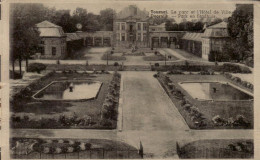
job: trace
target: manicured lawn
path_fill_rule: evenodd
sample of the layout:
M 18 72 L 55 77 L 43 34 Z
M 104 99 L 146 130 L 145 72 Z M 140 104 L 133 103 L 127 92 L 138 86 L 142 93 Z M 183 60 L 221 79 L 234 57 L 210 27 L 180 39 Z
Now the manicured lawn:
M 158 52 L 155 56 L 154 52 L 149 52 L 151 53 L 146 53 L 147 56 L 143 57 L 143 60 L 146 61 L 165 61 L 165 55 L 163 55 L 160 53 Z M 178 58 L 174 56 L 167 54 L 166 56 L 166 60 L 169 61 L 173 61 L 178 60 Z M 170 56 L 171 56 L 171 58 L 167 57 Z
M 205 119 L 206 126 L 196 126 L 193 121 L 191 117 L 189 112 L 182 106 L 182 100 L 175 97 L 170 93 L 170 89 L 166 85 L 162 83 L 161 78 L 159 78 L 160 83 L 164 86 L 164 89 L 168 92 L 168 94 L 186 121 L 190 128 L 197 129 L 208 129 L 235 128 L 239 129 L 240 128 L 253 128 L 254 121 L 253 112 L 253 101 L 200 101 L 195 99 L 185 90 L 177 83 L 187 81 L 222 81 L 231 83 L 235 85 L 231 80 L 227 79 L 222 75 L 168 75 L 170 79 L 174 84 L 179 91 L 184 94 L 184 96 L 192 105 L 197 107 L 202 114 Z M 217 115 L 226 120 L 230 118 L 236 119 L 237 116 L 241 115 L 251 124 L 247 127 L 243 126 L 229 126 L 215 125 L 212 120 L 213 117 L 217 116 Z M 243 89 L 250 90 L 244 87 Z
M 200 140 L 193 142 L 187 144 L 182 147 L 180 147 L 179 154 L 180 158 L 253 158 L 254 152 L 254 144 L 252 140 L 248 140 L 230 139 L 220 139 L 216 140 Z
M 16 115 L 12 119 L 13 124 L 11 122 L 13 128 L 76 128 L 116 128 L 116 120 L 112 120 L 112 126 L 106 126 L 104 127 L 100 125 L 101 115 L 101 109 L 105 99 L 108 93 L 108 87 L 112 79 L 113 75 L 111 74 L 97 74 L 75 73 L 54 73 L 54 74 L 37 82 L 36 84 L 29 86 L 30 91 L 26 92 L 27 97 L 15 96 L 11 104 L 10 111 Z M 38 101 L 31 98 L 32 95 L 53 81 L 62 80 L 82 80 L 86 79 L 95 81 L 99 81 L 103 83 L 101 87 L 98 95 L 96 99 L 85 101 L 78 102 L 76 101 Z M 61 120 L 61 115 L 66 117 L 62 119 L 67 119 L 69 122 L 69 119 L 92 119 L 88 121 L 89 125 L 80 126 L 72 124 L 70 125 L 62 125 L 57 121 Z
M 123 56 L 122 55 L 121 53 L 108 54 L 108 56 L 106 52 L 105 54 L 102 54 L 104 55 L 100 58 L 103 60 L 107 60 L 108 58 L 108 60 L 117 61 L 123 61 L 127 59 Z

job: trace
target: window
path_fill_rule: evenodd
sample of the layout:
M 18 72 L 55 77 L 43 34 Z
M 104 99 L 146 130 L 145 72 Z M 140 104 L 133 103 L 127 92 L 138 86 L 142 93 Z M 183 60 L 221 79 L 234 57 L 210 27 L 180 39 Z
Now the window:
M 39 50 L 42 56 L 43 55 L 45 54 L 44 51 L 45 53 L 44 47 L 40 47 Z
M 124 30 L 125 30 L 125 24 L 123 23 L 121 23 L 121 29 Z
M 56 47 L 52 47 L 52 55 L 55 56 L 56 54 Z
M 143 30 L 145 30 L 146 32 L 147 28 L 147 24 L 145 23 L 143 23 Z
M 146 42 L 147 40 L 147 36 L 145 32 L 143 35 L 143 41 Z
M 138 30 L 141 30 L 141 23 L 138 23 Z
M 45 44 L 44 40 L 41 40 L 40 44 Z
M 117 30 L 120 30 L 120 23 L 117 23 Z
M 137 41 L 141 41 L 141 33 L 138 33 Z
M 125 41 L 125 33 L 122 33 L 121 37 L 121 41 Z
M 119 41 L 120 41 L 120 34 L 118 32 L 116 35 L 116 40 Z

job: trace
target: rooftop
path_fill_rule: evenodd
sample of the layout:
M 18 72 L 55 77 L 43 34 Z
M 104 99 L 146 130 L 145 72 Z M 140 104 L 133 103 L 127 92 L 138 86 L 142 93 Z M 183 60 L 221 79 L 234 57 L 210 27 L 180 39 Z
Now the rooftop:
M 59 26 L 48 21 L 44 21 L 42 22 L 41 22 L 37 24 L 36 25 L 37 28 L 40 33 L 40 37 L 64 37 L 66 36 L 62 28 L 62 27 Z
M 225 22 L 220 22 L 220 23 L 207 27 L 202 37 L 205 38 L 222 38 L 229 37 L 227 27 L 227 23 Z
M 182 39 L 195 41 L 202 42 L 202 37 L 203 33 L 186 33 L 182 38 Z

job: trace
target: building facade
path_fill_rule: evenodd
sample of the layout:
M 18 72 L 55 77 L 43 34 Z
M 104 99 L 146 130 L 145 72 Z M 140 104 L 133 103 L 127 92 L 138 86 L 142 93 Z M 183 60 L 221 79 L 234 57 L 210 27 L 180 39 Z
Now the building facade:
M 63 31 L 62 27 L 59 26 L 47 21 L 43 21 L 43 22 L 36 24 L 36 27 L 40 33 L 40 35 L 41 41 L 39 45 L 40 47 L 40 53 L 36 53 L 36 58 L 47 59 L 60 59 L 66 57 L 67 52 L 66 45 L 66 35 Z
M 153 25 L 152 20 L 149 16 L 149 12 L 145 10 L 140 10 L 136 5 L 130 5 L 115 15 L 114 19 L 113 38 L 114 36 L 113 46 L 128 47 L 134 46 L 141 47 L 149 47 L 153 48 L 168 47 L 173 47 L 178 46 L 179 39 L 183 36 L 185 32 L 177 31 L 166 31 L 165 23 L 158 25 Z
M 225 44 L 229 43 L 229 37 L 227 28 L 227 24 L 226 22 L 223 22 L 207 27 L 202 36 L 202 58 L 208 60 L 211 52 L 212 51 L 222 52 Z
M 149 19 L 149 14 L 147 11 L 143 10 L 143 11 L 133 5 L 131 5 L 121 11 L 116 15 L 115 15 L 113 28 L 115 40 L 114 41 L 115 46 L 119 46 L 130 47 L 134 45 L 142 47 L 146 47 L 148 43 L 148 39 L 149 25 L 148 21 Z

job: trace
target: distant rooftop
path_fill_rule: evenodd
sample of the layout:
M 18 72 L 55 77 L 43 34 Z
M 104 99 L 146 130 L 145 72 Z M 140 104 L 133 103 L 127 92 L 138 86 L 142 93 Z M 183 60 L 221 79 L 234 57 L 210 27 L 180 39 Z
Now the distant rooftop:
M 203 33 L 186 33 L 182 38 L 182 39 L 187 40 L 195 41 L 202 42 L 202 37 Z
M 64 37 L 66 36 L 62 28 L 62 27 L 59 26 L 50 22 L 45 20 L 46 21 L 41 22 L 37 24 L 36 23 L 36 28 L 37 26 L 39 33 L 40 31 L 40 37 Z
M 221 22 L 220 23 L 207 27 L 209 28 L 227 28 L 227 22 Z
M 220 23 L 207 27 L 202 37 L 205 38 L 222 38 L 229 37 L 227 27 L 227 23 L 225 22 L 220 22 Z

